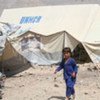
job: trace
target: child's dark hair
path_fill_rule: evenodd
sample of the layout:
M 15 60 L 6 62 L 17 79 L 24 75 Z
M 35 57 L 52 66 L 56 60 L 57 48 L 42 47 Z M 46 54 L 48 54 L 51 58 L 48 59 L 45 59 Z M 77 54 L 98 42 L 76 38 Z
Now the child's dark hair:
M 69 52 L 71 55 L 71 49 L 69 47 L 65 47 L 62 51 L 62 53 L 68 52 L 67 53 Z

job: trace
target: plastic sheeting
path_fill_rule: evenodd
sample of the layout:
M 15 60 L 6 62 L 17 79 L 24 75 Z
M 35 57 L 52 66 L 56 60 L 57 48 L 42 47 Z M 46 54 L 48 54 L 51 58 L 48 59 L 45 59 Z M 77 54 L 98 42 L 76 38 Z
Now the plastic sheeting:
M 6 36 L 0 36 L 0 57 L 3 53 L 3 51 L 5 47 L 6 40 Z
M 62 57 L 62 53 L 61 53 L 63 48 L 66 46 L 68 46 L 74 49 L 75 47 L 78 43 L 78 41 L 76 40 L 67 33 L 65 32 L 61 32 L 48 36 L 38 35 L 28 31 L 28 32 L 18 37 L 16 37 L 17 39 L 17 41 L 13 42 L 12 43 L 13 46 L 17 51 L 18 52 L 22 55 L 29 61 L 32 63 L 30 64 L 46 65 L 56 64 L 57 63 L 61 61 Z M 69 43 L 67 43 L 65 46 L 65 41 L 67 42 L 70 42 L 70 46 Z M 67 38 L 71 37 L 71 40 Z M 74 47 L 73 44 L 71 44 L 71 42 L 74 43 Z M 15 37 L 14 39 L 16 40 Z

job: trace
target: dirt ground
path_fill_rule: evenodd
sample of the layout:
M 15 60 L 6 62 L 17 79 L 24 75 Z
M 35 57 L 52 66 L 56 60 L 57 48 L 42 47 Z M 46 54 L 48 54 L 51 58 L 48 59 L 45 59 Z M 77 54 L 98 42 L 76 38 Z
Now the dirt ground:
M 65 100 L 65 83 L 63 79 L 63 76 L 62 71 L 58 73 L 55 75 L 53 74 L 55 69 L 58 66 L 51 66 L 53 67 L 47 66 L 35 66 L 33 69 L 32 67 L 27 70 L 20 73 L 11 77 L 6 79 L 5 83 L 5 87 L 3 90 L 4 95 L 2 100 Z M 75 87 L 76 91 L 76 99 L 74 100 L 100 100 L 100 65 L 95 65 L 91 63 L 86 63 L 88 64 L 80 64 L 79 67 L 79 71 L 77 77 L 77 82 Z

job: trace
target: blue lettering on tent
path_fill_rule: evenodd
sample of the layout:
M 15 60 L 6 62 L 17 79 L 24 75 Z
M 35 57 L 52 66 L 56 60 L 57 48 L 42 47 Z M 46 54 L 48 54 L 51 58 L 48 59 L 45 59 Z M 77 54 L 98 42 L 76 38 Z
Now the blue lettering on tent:
M 27 17 L 22 17 L 20 21 L 20 25 L 21 24 L 34 23 L 32 24 L 36 23 L 39 23 L 42 17 L 43 16 L 29 16 Z

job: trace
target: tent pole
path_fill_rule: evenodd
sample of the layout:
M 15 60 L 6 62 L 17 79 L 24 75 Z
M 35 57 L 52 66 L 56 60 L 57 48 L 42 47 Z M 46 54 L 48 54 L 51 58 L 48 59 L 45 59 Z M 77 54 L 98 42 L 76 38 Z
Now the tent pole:
M 66 32 L 64 31 L 63 37 L 64 37 L 63 41 L 63 45 L 62 49 L 64 49 L 65 45 L 65 36 Z M 62 57 L 63 59 L 63 55 L 62 53 Z
M 1 65 L 2 70 L 1 68 L 1 70 L 4 75 L 4 73 L 3 62 L 3 52 L 2 54 Z
M 65 36 L 66 32 L 64 30 L 64 36 L 63 45 L 63 49 L 65 46 Z

